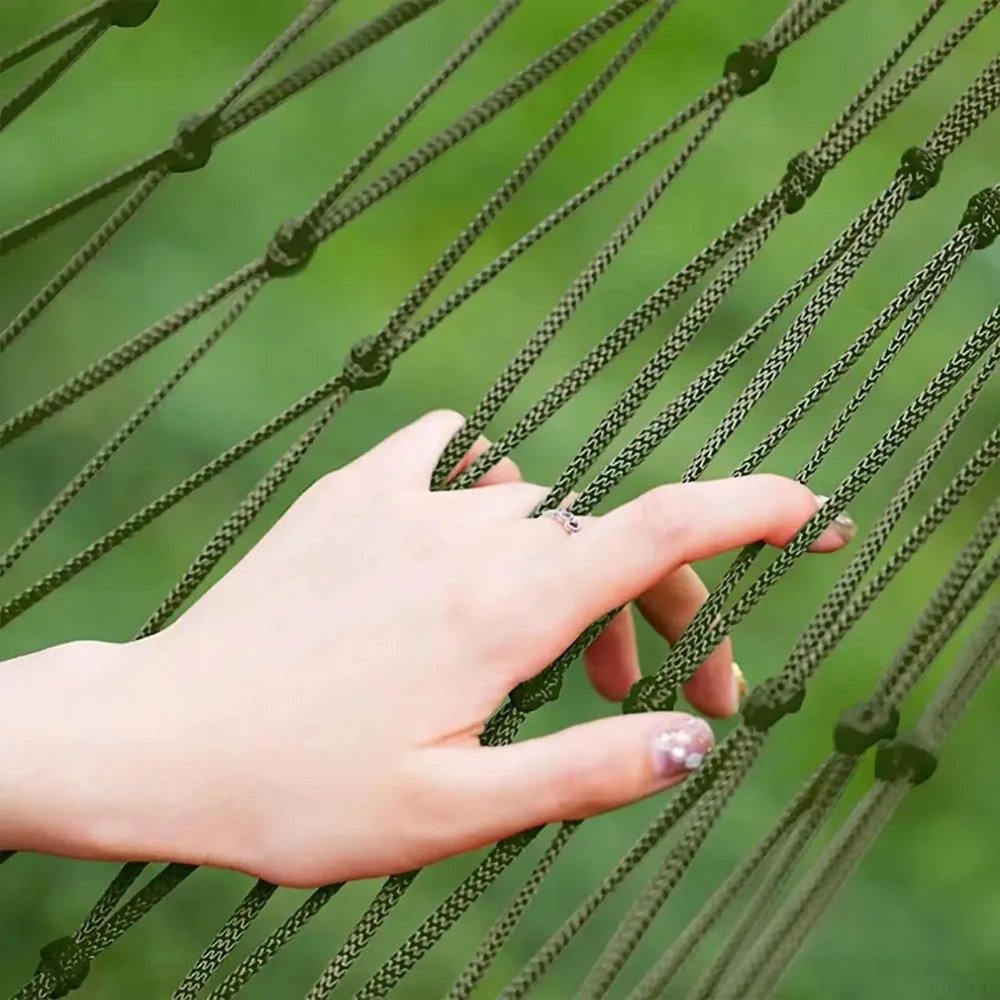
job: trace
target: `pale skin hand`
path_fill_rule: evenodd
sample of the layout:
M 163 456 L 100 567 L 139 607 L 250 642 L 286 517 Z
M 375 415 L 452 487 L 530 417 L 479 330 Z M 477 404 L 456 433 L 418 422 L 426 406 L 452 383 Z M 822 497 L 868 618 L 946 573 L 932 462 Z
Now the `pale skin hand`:
M 550 821 L 586 817 L 656 793 L 683 780 L 712 742 L 708 724 L 680 712 L 616 715 L 506 747 L 482 748 L 477 741 L 485 722 L 516 684 L 542 671 L 591 622 L 629 601 L 670 641 L 677 638 L 706 595 L 690 563 L 758 540 L 784 545 L 819 507 L 817 496 L 793 481 L 769 475 L 659 488 L 600 517 L 584 518 L 581 532 L 570 537 L 552 518 L 527 519 L 547 490 L 523 482 L 515 465 L 506 459 L 472 490 L 430 492 L 431 471 L 462 417 L 437 411 L 399 432 L 347 467 L 315 483 L 247 556 L 173 625 L 150 639 L 131 644 L 75 643 L 5 663 L 0 679 L 0 847 L 111 859 L 171 860 L 233 868 L 285 885 L 306 886 L 409 870 Z M 618 701 L 640 675 L 631 612 L 625 611 L 588 651 L 585 664 L 595 689 Z M 728 716 L 739 706 L 728 640 L 706 662 L 684 691 L 691 705 L 708 716 Z M 812 548 L 835 551 L 851 537 L 851 524 L 840 518 Z

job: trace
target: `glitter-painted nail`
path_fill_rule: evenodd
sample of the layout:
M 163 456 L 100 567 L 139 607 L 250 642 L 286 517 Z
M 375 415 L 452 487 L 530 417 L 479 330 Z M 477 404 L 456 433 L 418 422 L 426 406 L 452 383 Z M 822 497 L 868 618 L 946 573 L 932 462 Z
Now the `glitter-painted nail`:
M 673 728 L 663 731 L 655 737 L 653 744 L 654 764 L 657 777 L 663 781 L 671 781 L 695 770 L 699 767 L 714 741 L 712 730 L 703 720 L 689 717 L 676 724 Z
M 842 512 L 835 517 L 830 526 L 844 542 L 850 542 L 857 534 L 858 529 L 856 524 L 852 518 L 847 514 Z M 830 499 L 825 496 L 817 495 L 817 499 L 821 507 Z

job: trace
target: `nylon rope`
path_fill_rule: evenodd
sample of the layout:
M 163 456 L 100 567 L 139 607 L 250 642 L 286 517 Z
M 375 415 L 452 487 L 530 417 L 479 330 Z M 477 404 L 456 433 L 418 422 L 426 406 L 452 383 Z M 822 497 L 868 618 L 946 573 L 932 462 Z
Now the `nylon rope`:
M 0 334 L 0 352 L 8 348 L 44 311 L 57 297 L 110 243 L 114 237 L 141 209 L 168 176 L 199 169 L 206 165 L 212 153 L 215 133 L 222 116 L 233 102 L 319 22 L 341 0 L 312 0 L 307 7 L 207 112 L 187 118 L 179 127 L 177 137 L 166 160 L 148 172 L 133 191 L 88 241 L 57 273 Z
M 337 230 L 525 96 L 649 0 L 620 0 L 614 5 L 569 35 L 565 40 L 498 88 L 454 123 L 385 172 L 343 208 L 327 217 L 322 226 L 314 229 L 309 216 L 280 230 L 271 244 L 280 259 L 286 259 L 290 249 L 299 257 L 308 257 L 315 248 L 314 240 L 325 240 Z M 228 296 L 247 285 L 265 269 L 266 254 L 221 281 L 184 306 L 119 346 L 13 417 L 0 424 L 0 448 L 103 384 Z
M 764 991 L 753 996 L 769 997 L 777 980 L 803 944 L 805 936 L 833 900 L 835 893 L 909 790 L 919 781 L 905 758 L 896 760 L 894 769 L 887 766 L 891 755 L 886 753 L 894 743 L 884 744 L 876 763 L 876 775 L 880 779 L 856 809 L 821 856 L 811 872 L 779 912 L 772 924 L 748 956 L 729 989 L 719 996 L 719 1000 L 735 1000 L 759 983 Z M 956 693 L 954 708 L 936 698 L 919 718 L 914 734 L 922 738 L 917 745 L 936 756 L 938 745 L 957 720 L 969 696 L 1000 659 L 1000 604 L 994 604 L 986 622 L 972 639 L 939 694 Z M 947 625 L 954 629 L 1000 575 L 1000 556 L 994 558 L 965 601 L 957 603 Z M 975 679 L 969 686 L 967 673 Z
M 363 340 L 353 349 L 335 387 L 329 381 L 35 586 L 48 586 L 46 594 L 110 548 L 100 548 L 113 536 L 118 542 L 129 536 L 117 534 L 129 524 L 133 531 L 279 430 L 323 401 L 327 405 L 307 430 L 257 486 L 147 622 L 140 635 L 159 629 L 255 515 L 356 388 L 369 388 L 383 381 L 396 357 L 575 210 L 683 125 L 704 113 L 706 121 L 550 314 L 540 333 L 527 344 L 521 359 L 530 368 L 643 220 L 673 177 L 708 134 L 733 97 L 758 87 L 772 72 L 777 51 L 794 41 L 843 3 L 843 0 L 793 4 L 760 43 L 741 48 L 746 76 L 728 76 L 546 219 L 453 294 L 418 326 L 406 327 L 417 310 L 492 218 L 490 207 L 498 196 L 509 198 L 527 178 L 515 171 L 508 182 L 514 189 L 503 196 L 503 187 L 391 316 L 379 335 Z M 54 405 L 57 412 L 128 365 L 148 349 L 242 288 L 227 317 L 98 453 L 0 560 L 0 572 L 8 568 L 70 501 L 87 484 L 170 390 L 232 324 L 267 279 L 274 276 L 276 261 L 280 274 L 298 271 L 315 249 L 315 244 L 357 216 L 524 95 L 635 10 L 649 2 L 619 3 L 578 29 L 560 45 L 492 93 L 453 125 L 389 170 L 346 205 L 337 204 L 347 187 L 376 157 L 369 153 L 376 143 L 387 144 L 408 119 L 405 110 L 291 230 L 288 223 L 268 248 L 268 253 L 81 373 L 90 378 L 73 385 L 73 379 L 34 405 Z M 668 698 L 711 647 L 710 644 L 730 630 L 795 562 L 834 514 L 851 500 L 959 381 L 979 362 L 983 361 L 969 388 L 879 520 L 885 536 L 984 386 L 987 384 L 1000 358 L 1000 309 L 995 310 L 848 475 L 826 506 L 722 616 L 710 622 L 710 614 L 716 614 L 748 571 L 759 549 L 753 547 L 740 555 L 657 676 L 647 679 L 630 698 L 630 710 L 652 708 L 659 700 Z M 915 200 L 935 185 L 945 159 L 1000 104 L 1000 59 L 992 61 L 922 146 L 907 151 L 899 176 L 856 223 L 836 255 L 829 252 L 827 265 L 815 273 L 809 284 L 830 269 L 829 275 L 691 464 L 685 478 L 697 478 L 736 425 L 770 386 L 781 364 L 798 351 L 823 314 L 838 297 L 907 200 Z M 874 341 L 909 307 L 909 315 L 798 477 L 807 480 L 974 250 L 990 244 L 1000 226 L 1000 201 L 994 188 L 974 196 L 957 232 L 749 456 L 737 473 L 748 474 L 798 422 L 823 394 L 861 358 Z M 602 996 L 630 951 L 629 943 L 641 937 L 655 911 L 686 871 L 688 865 L 756 757 L 770 726 L 743 726 L 710 755 L 703 771 L 688 782 L 636 846 L 645 845 L 633 865 L 670 829 L 686 817 L 679 840 L 662 864 L 652 889 L 660 903 L 634 911 L 585 986 L 588 996 Z M 119 906 L 145 866 L 137 863 L 126 864 L 74 937 L 52 943 L 71 953 L 43 950 L 43 962 L 34 978 L 18 995 L 19 1000 L 51 995 L 60 988 L 59 969 L 72 959 L 85 966 L 194 870 L 190 866 L 169 865 L 126 904 Z M 835 163 L 905 99 L 996 5 L 997 0 L 985 2 L 924 56 L 864 112 L 859 111 L 944 2 L 935 0 L 827 133 Z M 809 626 L 821 631 L 822 642 L 834 644 L 850 628 L 909 557 L 933 531 L 996 459 L 1000 435 L 995 431 L 940 496 L 889 562 L 861 592 L 848 600 L 842 577 L 824 608 L 836 616 L 823 633 L 819 613 Z M 527 846 L 537 830 L 505 842 L 488 853 L 474 874 L 451 895 L 389 960 L 359 994 L 365 998 L 385 995 L 486 887 Z M 980 575 L 961 601 L 951 588 L 952 605 L 942 624 L 925 626 L 911 645 L 909 659 L 897 660 L 883 700 L 896 702 L 939 653 L 947 625 L 952 631 L 996 580 L 997 559 Z M 711 310 L 753 258 L 789 205 L 775 201 L 776 213 L 764 199 L 716 242 L 724 248 L 718 259 L 736 251 L 698 302 Z M 579 824 L 563 824 L 535 867 L 535 872 L 499 921 L 454 989 L 472 990 Z M 174 995 L 197 994 L 274 892 L 265 882 L 255 886 Z M 224 980 L 212 998 L 233 995 L 340 887 L 323 887 Z M 310 1000 L 327 995 L 404 892 L 416 873 L 386 883 L 376 899 L 380 901 L 348 939 L 346 965 L 335 960 L 310 992 Z M 817 667 L 798 646 L 778 679 L 784 686 L 766 688 L 764 699 L 758 698 L 750 710 L 765 713 L 779 711 L 781 716 L 796 710 L 789 702 L 802 695 L 805 681 Z M 534 705 L 527 685 L 490 721 L 485 735 L 486 742 L 510 742 L 528 713 L 549 699 L 547 695 Z M 572 509 L 595 505 L 646 456 L 637 457 L 635 440 L 586 489 Z M 520 379 L 516 359 L 473 416 L 488 422 Z M 806 199 L 823 172 L 810 172 L 807 152 L 792 160 L 800 172 L 797 176 L 791 168 L 778 191 L 788 198 L 789 174 L 794 195 Z M 283 51 L 281 38 L 248 71 L 252 79 L 243 78 L 222 100 L 234 102 Z M 39 40 L 48 36 L 52 43 L 73 32 L 62 23 L 0 60 L 0 70 L 45 47 Z M 319 20 L 336 0 L 315 0 L 290 28 L 293 36 L 286 47 Z M 43 596 L 40 589 L 30 588 L 0 609 L 0 625 Z M 26 431 L 50 414 L 35 411 L 38 420 L 18 423 L 31 408 L 0 426 L 0 445 Z M 982 678 L 964 679 L 951 695 L 949 718 L 956 716 Z M 871 548 L 867 540 L 859 556 L 862 576 L 884 543 L 884 536 Z M 633 37 L 652 23 L 651 33 L 674 0 L 663 0 Z M 857 834 L 863 850 L 882 823 L 865 820 Z M 632 405 L 649 383 L 634 381 L 622 398 Z M 762 972 L 769 990 L 782 970 L 776 960 Z M 579 909 L 568 943 L 594 910 Z M 550 684 L 553 668 L 570 661 L 562 656 L 540 679 L 539 689 Z M 123 225 L 154 192 L 156 184 L 140 197 Z M 814 797 L 805 814 L 813 821 L 821 819 Z M 560 122 L 523 162 L 519 171 L 559 128 Z M 592 628 L 573 645 L 576 652 L 596 633 Z M 660 443 L 654 439 L 662 426 L 644 439 L 639 449 Z M 510 988 L 526 990 L 535 980 L 518 987 L 531 965 Z M 628 874 L 625 869 L 613 879 L 612 889 Z M 288 86 L 308 85 L 299 76 L 294 85 L 278 81 L 287 90 Z M 931 604 L 940 610 L 947 603 L 945 596 Z M 279 91 L 271 88 L 253 101 L 271 94 L 274 100 Z M 835 865 L 837 879 L 842 879 L 853 865 L 843 872 Z M 899 502 L 900 494 L 909 490 L 909 498 Z M 822 900 L 833 898 L 825 886 Z M 295 245 L 308 232 L 308 243 Z M 692 280 L 699 280 L 717 260 Z M 804 941 L 804 934 L 787 961 Z M 508 14 L 518 0 L 510 0 Z M 0 253 L 7 251 L 0 237 Z M 490 394 L 500 393 L 499 403 Z
M 881 721 L 892 713 L 934 661 L 942 646 L 944 633 L 935 636 L 936 642 L 925 641 L 940 625 L 941 609 L 951 605 L 995 537 L 1000 520 L 1000 504 L 996 504 L 993 516 L 987 515 L 980 528 L 965 547 L 946 578 L 926 608 L 901 653 L 887 669 L 865 708 L 870 719 Z M 633 909 L 646 921 L 632 933 L 628 933 L 628 922 L 616 933 L 594 973 L 595 989 L 584 996 L 599 996 L 611 983 L 666 898 L 660 887 L 654 880 Z M 783 879 L 791 876 L 791 862 L 802 854 L 847 786 L 860 758 L 860 753 L 852 756 L 841 753 L 830 757 L 825 766 L 838 772 L 829 781 L 825 796 L 813 800 L 809 807 L 809 824 L 800 830 L 791 852 L 775 870 Z M 711 968 L 708 974 L 695 988 L 690 998 L 719 996 Z M 976 600 L 966 604 L 955 615 L 949 635 L 972 609 L 985 591 L 973 591 Z M 757 995 L 749 992 L 752 983 L 742 982 L 735 996 Z M 775 877 L 765 888 L 771 893 L 779 889 L 781 879 Z M 882 693 L 883 686 L 896 682 L 889 698 Z M 910 660 L 919 657 L 919 666 L 911 670 L 906 670 Z M 639 995 L 653 996 L 653 991 Z
M 266 115 L 293 96 L 442 2 L 442 0 L 400 0 L 354 31 L 346 38 L 313 57 L 300 67 L 222 116 L 215 138 L 218 144 Z M 142 177 L 165 160 L 172 160 L 172 144 L 168 144 L 35 216 L 0 233 L 0 256 L 5 255 Z
M 658 824 L 653 824 L 639 842 L 624 856 L 611 873 L 525 966 L 518 976 L 501 995 L 502 1000 L 512 1000 L 525 996 L 571 942 L 599 907 L 658 842 L 652 835 L 659 832 Z M 728 766 L 748 753 L 752 745 L 747 742 L 747 736 L 755 732 L 744 724 L 736 728 L 708 755 L 725 762 L 719 766 Z M 678 868 L 687 858 L 671 859 L 674 863 L 667 871 L 667 877 L 676 877 Z M 666 889 L 673 887 L 668 881 Z
M 825 164 L 827 146 L 839 139 L 840 159 L 870 132 L 875 122 L 867 116 L 845 138 L 846 110 L 817 146 L 793 159 L 779 186 L 753 206 L 710 245 L 643 302 L 466 471 L 453 488 L 469 485 L 566 403 L 715 264 L 741 241 L 752 238 L 765 241 L 779 218 L 772 213 L 780 205 L 788 215 L 800 210 L 835 161 Z M 581 450 L 580 467 L 563 476 L 582 475 L 603 448 L 616 435 L 660 381 L 686 345 L 707 322 L 726 283 L 736 280 L 743 268 L 730 272 L 691 308 L 665 345 L 650 359 Z M 803 290 L 831 265 L 855 239 L 861 220 L 856 219 L 828 252 L 832 258 L 819 260 L 800 280 L 767 314 L 770 322 L 755 331 L 758 337 Z M 848 107 L 853 116 L 922 32 L 941 5 L 941 0 L 935 0 L 882 66 L 878 68 Z M 926 68 L 905 77 L 896 84 L 899 94 L 923 78 L 920 74 L 938 63 L 928 57 L 923 64 Z M 963 25 L 939 44 L 940 52 L 950 52 L 962 35 Z M 742 266 L 749 264 L 757 246 L 753 245 L 740 251 L 748 255 Z M 552 496 L 562 500 L 568 489 L 562 482 Z
M 271 269 L 251 282 L 229 309 L 224 317 L 148 400 L 133 413 L 74 478 L 51 502 L 0 560 L 0 578 L 101 470 L 119 449 L 158 407 L 175 387 L 216 344 L 244 313 L 270 279 L 281 275 Z M 523 0 L 503 0 L 495 10 L 456 52 L 440 71 L 347 169 L 334 190 L 346 191 L 369 163 L 396 138 L 403 128 L 423 106 L 478 49 L 520 5 Z M 224 100 L 230 101 L 276 57 L 275 53 L 282 51 L 331 7 L 333 0 L 324 0 L 323 4 L 310 9 L 288 29 L 288 38 L 271 46 Z
M 873 563 L 879 549 L 930 470 L 933 462 L 953 435 L 974 397 L 967 393 L 938 433 L 928 450 L 890 502 L 882 516 L 868 534 L 862 546 L 802 635 L 789 659 L 791 665 L 805 650 L 817 664 L 830 654 L 885 586 L 914 553 L 933 529 L 929 527 L 936 519 L 943 518 L 978 481 L 983 472 L 1000 457 L 1000 434 L 994 432 L 991 451 L 988 440 L 966 463 L 881 573 L 866 587 L 860 589 L 860 580 Z M 789 874 L 780 862 L 775 864 L 741 920 L 700 980 L 694 996 L 708 1000 L 768 908 L 772 905 Z M 683 948 L 681 938 L 651 973 L 645 985 L 646 995 L 652 996 L 666 987 L 687 958 L 684 949 L 697 946 L 704 935 L 685 932 Z M 710 928 L 731 899 L 720 893 L 710 901 L 692 926 Z M 781 860 L 790 864 L 802 854 L 812 835 L 797 835 L 796 843 L 788 847 Z
M 0 58 L 0 74 L 10 69 L 75 32 L 98 20 L 107 6 L 107 0 L 96 0 L 91 5 L 67 17 L 26 42 L 20 44 Z
M 640 211 L 633 214 L 633 219 L 637 218 L 641 218 L 641 210 L 645 207 L 647 211 L 651 204 L 649 200 L 649 196 L 646 197 L 648 198 L 644 200 L 645 204 L 640 203 Z M 412 882 L 412 878 L 409 876 L 404 876 L 401 878 L 405 879 L 405 885 L 400 886 L 401 890 L 400 895 L 407 890 Z M 408 954 L 411 956 L 415 956 L 422 954 L 422 950 L 416 949 L 410 949 Z M 472 878 L 473 881 L 478 881 L 483 877 L 477 873 Z M 427 948 L 436 941 L 436 937 L 426 943 Z M 828 4 L 825 6 L 829 9 L 833 9 L 838 4 Z M 627 230 L 627 224 L 619 229 L 619 233 Z M 397 880 L 390 880 L 389 884 L 393 884 Z M 362 920 L 362 925 L 366 924 L 365 917 Z M 336 957 L 334 960 L 334 965 L 338 964 Z M 656 185 L 654 184 L 653 192 L 656 192 Z M 418 933 L 421 938 L 425 936 L 419 932 Z M 508 849 L 505 846 L 504 850 L 505 854 Z M 446 901 L 445 906 L 449 905 L 448 901 Z M 412 961 L 408 967 L 412 967 Z M 463 884 L 468 886 L 469 882 Z M 516 727 L 511 727 L 515 730 L 516 732 Z M 489 733 L 486 737 L 489 738 Z M 643 28 L 639 30 L 642 32 Z M 370 933 L 369 938 L 372 937 Z M 661 175 L 661 181 L 663 176 Z M 376 901 L 377 906 L 378 901 Z
M 60 80 L 96 43 L 108 31 L 109 24 L 103 20 L 99 20 L 84 31 L 78 39 L 0 108 L 0 134 L 6 129 Z
M 981 390 L 987 379 L 984 378 L 977 381 L 973 386 L 973 392 L 969 392 L 970 399 Z M 992 372 L 995 368 L 998 360 L 1000 360 L 1000 352 L 995 349 L 990 362 L 989 371 Z M 932 397 L 936 393 L 928 393 L 925 399 L 917 401 L 919 405 L 915 407 L 911 407 L 911 409 L 915 409 L 926 408 L 926 400 Z M 512 728 L 516 731 L 517 726 L 521 720 L 523 722 L 524 714 L 520 712 L 520 718 L 516 718 Z M 900 419 L 904 425 L 909 422 L 910 414 L 904 414 L 904 417 Z M 884 440 L 891 440 L 892 435 L 887 435 Z M 563 662 L 569 662 L 571 658 L 567 656 Z M 520 995 L 516 993 L 512 993 L 511 996 Z M 961 350 L 958 355 L 964 355 Z M 964 404 L 964 408 L 967 408 L 968 404 Z M 994 340 L 995 338 L 995 331 L 993 331 Z M 768 585 L 774 581 L 768 581 Z M 727 628 L 731 628 L 731 622 Z M 937 520 L 940 521 L 940 514 Z M 911 432 L 914 427 L 910 427 Z M 814 534 L 818 534 L 817 530 Z M 538 707 L 533 705 L 532 705 L 532 707 Z M 900 424 L 900 421 L 896 422 Z M 578 650 L 574 651 L 578 653 Z M 551 692 L 547 692 L 548 695 Z
M 140 408 L 106 444 L 89 464 L 71 483 L 0 562 L 0 575 L 12 563 L 72 499 L 97 473 L 114 453 L 170 390 L 240 316 L 263 285 L 264 280 L 260 279 L 244 292 L 223 321 L 191 354 L 168 381 Z M 397 133 L 405 122 L 496 29 L 520 5 L 520 0 L 504 0 L 459 49 L 445 67 L 372 145 L 381 149 Z M 134 881 L 143 868 L 130 865 L 125 867 Z M 150 634 L 154 627 L 147 623 L 138 635 Z M 170 865 L 165 872 L 179 871 L 187 866 Z M 297 461 L 305 452 L 303 447 L 291 462 Z M 134 908 L 135 920 L 144 912 Z M 106 901 L 101 900 L 97 907 L 106 907 Z M 324 903 L 333 893 L 329 892 L 323 898 Z M 355 169 L 360 160 L 348 170 Z

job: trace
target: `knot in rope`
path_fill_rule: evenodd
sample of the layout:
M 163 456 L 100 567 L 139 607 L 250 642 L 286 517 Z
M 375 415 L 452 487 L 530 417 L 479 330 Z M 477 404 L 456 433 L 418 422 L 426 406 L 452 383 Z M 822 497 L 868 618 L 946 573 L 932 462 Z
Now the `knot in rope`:
M 265 256 L 265 270 L 270 277 L 281 277 L 298 273 L 306 267 L 315 253 L 316 243 L 311 228 L 304 218 L 284 222 L 268 244 Z
M 633 714 L 650 711 L 666 711 L 671 710 L 676 706 L 677 695 L 675 690 L 665 690 L 661 681 L 656 675 L 642 677 L 632 686 L 622 706 L 623 714 Z
M 924 736 L 915 731 L 880 745 L 876 754 L 875 765 L 875 774 L 878 779 L 892 783 L 902 778 L 912 785 L 918 785 L 929 779 L 934 773 L 938 764 L 937 751 Z
M 391 362 L 378 337 L 373 335 L 360 340 L 350 348 L 343 369 L 343 375 L 348 388 L 355 390 L 369 389 L 381 385 L 387 379 L 391 369 Z
M 796 680 L 782 673 L 769 679 L 750 692 L 745 701 L 741 712 L 744 724 L 752 729 L 765 732 L 787 715 L 798 712 L 804 703 L 805 688 Z
M 943 157 L 922 147 L 911 147 L 904 152 L 896 176 L 908 178 L 909 184 L 908 200 L 917 200 L 923 197 L 939 183 L 944 163 Z
M 786 214 L 793 214 L 801 210 L 809 197 L 817 191 L 822 182 L 825 171 L 811 151 L 802 151 L 789 161 L 780 185 Z
M 60 998 L 81 987 L 89 974 L 90 964 L 79 944 L 72 937 L 64 937 L 51 942 L 40 949 L 39 973 L 47 973 L 55 982 L 49 995 L 53 998 Z
M 218 115 L 205 114 L 190 116 L 181 121 L 165 159 L 166 166 L 173 173 L 183 173 L 190 172 L 203 168 L 211 158 L 216 139 L 219 120 Z
M 975 249 L 985 249 L 992 245 L 1000 234 L 1000 196 L 995 188 L 987 188 L 972 196 L 961 220 L 961 227 L 970 226 L 975 228 L 977 237 L 975 245 Z
M 556 665 L 518 685 L 510 693 L 509 698 L 514 707 L 525 713 L 530 713 L 559 698 L 564 678 L 565 665 Z
M 777 54 L 769 49 L 763 42 L 757 41 L 743 44 L 726 58 L 724 66 L 724 76 L 736 76 L 738 83 L 738 94 L 742 97 L 754 92 L 769 81 L 777 65 Z
M 160 0 L 106 0 L 102 15 L 107 24 L 117 27 L 136 27 L 146 22 L 152 15 L 158 6 Z
M 858 758 L 877 743 L 894 737 L 897 732 L 900 718 L 898 709 L 893 706 L 884 706 L 866 702 L 849 708 L 843 712 L 835 727 L 834 734 L 834 744 L 839 753 Z

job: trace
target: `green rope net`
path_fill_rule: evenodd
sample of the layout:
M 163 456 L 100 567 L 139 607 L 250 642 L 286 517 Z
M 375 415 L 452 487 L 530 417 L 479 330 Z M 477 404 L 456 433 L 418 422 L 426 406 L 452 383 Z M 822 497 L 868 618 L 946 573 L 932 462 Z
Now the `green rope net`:
M 504 368 L 440 459 L 436 488 L 464 489 L 551 419 L 655 323 L 663 330 L 639 370 L 572 457 L 533 516 L 568 500 L 576 513 L 591 513 L 697 409 L 748 355 L 764 358 L 684 471 L 686 482 L 701 477 L 819 326 L 894 226 L 940 183 L 945 164 L 1000 106 L 1000 56 L 989 60 L 918 145 L 900 148 L 896 172 L 775 302 L 645 420 L 650 400 L 787 218 L 803 211 L 830 172 L 912 96 L 974 33 L 997 30 L 990 17 L 1000 0 L 983 0 L 930 44 L 924 33 L 949 3 L 932 0 L 815 143 L 792 156 L 772 188 L 642 301 L 515 420 L 465 473 L 445 486 L 445 474 L 491 424 L 672 186 L 735 107 L 767 85 L 787 50 L 861 0 L 793 0 L 762 36 L 719 55 L 719 80 L 431 308 L 425 307 L 490 225 L 669 19 L 679 0 L 617 0 L 362 187 L 362 178 L 431 100 L 521 7 L 521 0 L 502 0 L 327 190 L 277 230 L 253 260 L 0 423 L 1 450 L 90 394 L 197 320 L 212 314 L 209 331 L 0 556 L 0 577 L 8 573 L 273 282 L 303 272 L 325 241 L 498 117 L 611 33 L 625 30 L 622 44 L 415 283 L 380 328 L 351 347 L 342 369 L 203 467 L 0 605 L 0 625 L 7 625 L 286 428 L 307 420 L 294 441 L 232 511 L 135 635 L 148 636 L 166 625 L 241 537 L 353 395 L 380 386 L 403 356 L 535 245 L 674 137 L 684 137 L 658 174 Z M 799 710 L 815 672 L 939 528 L 994 469 L 1000 452 L 1000 429 L 975 446 L 949 482 L 937 470 L 940 456 L 961 448 L 969 410 L 995 396 L 1000 337 L 1000 305 L 971 332 L 865 452 L 848 465 L 827 505 L 754 577 L 763 546 L 741 551 L 662 667 L 633 687 L 626 711 L 668 708 L 701 662 L 795 564 L 821 532 L 930 421 L 935 431 L 776 673 L 750 692 L 737 725 L 600 882 L 498 995 L 507 1000 L 527 997 L 603 905 L 649 855 L 647 878 L 616 932 L 599 949 L 577 996 L 597 1000 L 610 994 L 780 722 Z M 839 718 L 829 759 L 817 767 L 770 830 L 674 940 L 657 943 L 655 960 L 627 995 L 632 1000 L 665 997 L 732 908 L 743 909 L 688 995 L 693 1000 L 768 998 L 839 890 L 910 790 L 934 774 L 939 747 L 1000 656 L 999 501 L 975 525 L 873 691 Z M 218 146 L 295 95 L 436 8 L 442 0 L 401 0 L 265 88 L 258 81 L 336 6 L 336 0 L 313 0 L 213 105 L 181 122 L 170 143 L 0 234 L 0 256 L 7 256 L 83 211 L 125 193 L 95 233 L 0 331 L 0 354 L 10 349 L 141 211 L 173 177 L 208 167 Z M 954 232 L 827 368 L 732 472 L 751 474 L 857 366 L 870 365 L 832 420 L 823 424 L 797 477 L 808 483 L 965 266 L 1000 234 L 999 186 L 970 192 Z M 447 1000 L 472 997 L 582 824 L 570 821 L 550 830 L 532 830 L 497 844 L 355 993 L 364 1000 L 387 996 L 467 910 L 528 851 L 536 858 L 465 967 L 456 967 Z M 172 863 L 137 888 L 147 866 L 126 864 L 76 930 L 47 945 L 16 1000 L 61 997 L 83 984 L 96 958 L 196 871 Z M 340 892 L 340 884 L 318 889 L 237 962 L 230 958 L 277 893 L 261 881 L 250 889 L 174 990 L 175 1000 L 232 998 Z M 0 108 L 0 132 L 25 113 L 111 31 L 154 27 L 158 0 L 99 0 L 0 57 L 0 73 L 64 47 Z M 610 614 L 589 629 L 540 675 L 513 691 L 482 737 L 494 746 L 513 740 L 528 717 L 558 697 L 567 669 L 614 616 Z M 413 872 L 386 880 L 306 996 L 320 1000 L 335 990 L 420 875 Z M 899 731 L 900 708 L 955 635 L 985 606 L 963 650 L 911 730 Z M 876 781 L 802 876 L 796 877 L 870 750 Z M 932 485 L 935 493 L 894 549 L 888 543 L 906 511 Z M 614 455 L 607 452 L 637 420 L 643 425 Z

